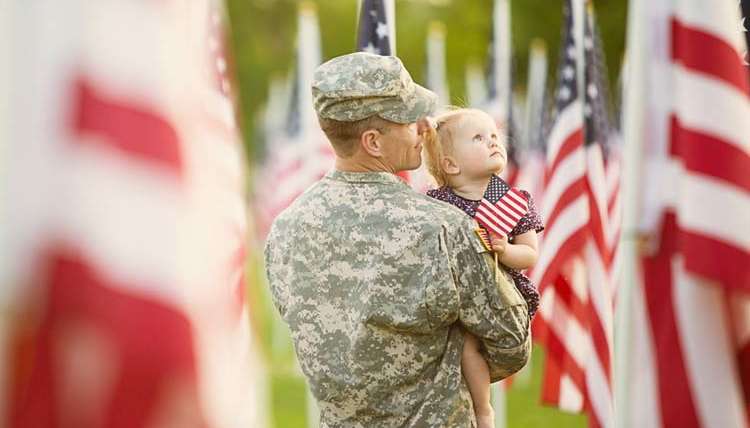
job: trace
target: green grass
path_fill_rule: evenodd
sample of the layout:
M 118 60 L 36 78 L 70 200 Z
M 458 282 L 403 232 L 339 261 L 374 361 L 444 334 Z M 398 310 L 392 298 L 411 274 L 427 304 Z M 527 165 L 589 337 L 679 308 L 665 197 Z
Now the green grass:
M 522 380 L 516 380 L 507 395 L 507 428 L 534 428 L 539 427 L 574 428 L 587 426 L 586 417 L 582 415 L 566 413 L 549 406 L 540 405 L 540 392 L 542 380 L 544 353 L 542 348 L 535 346 L 532 355 L 530 379 L 526 383 Z
M 295 358 L 288 330 L 282 323 L 271 302 L 259 259 L 251 259 L 249 269 L 250 286 L 248 294 L 253 306 L 254 321 L 260 336 L 269 373 L 271 396 L 271 426 L 277 428 L 307 428 L 307 399 L 305 382 L 296 365 Z M 514 428 L 577 428 L 587 426 L 586 416 L 566 413 L 540 404 L 540 391 L 543 371 L 544 349 L 535 346 L 532 355 L 530 376 L 519 376 L 507 393 L 507 428 Z

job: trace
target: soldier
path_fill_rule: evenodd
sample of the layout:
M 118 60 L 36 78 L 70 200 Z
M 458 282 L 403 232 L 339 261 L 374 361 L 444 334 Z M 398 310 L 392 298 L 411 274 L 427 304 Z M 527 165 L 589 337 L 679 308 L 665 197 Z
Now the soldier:
M 399 59 L 358 52 L 331 59 L 316 70 L 312 89 L 318 120 L 336 152 L 336 168 L 311 187 L 275 220 L 267 241 L 264 259 L 275 306 L 289 327 L 301 367 L 319 404 L 321 427 L 443 427 L 474 427 L 476 423 L 470 395 L 461 373 L 461 356 L 465 330 L 478 337 L 494 383 L 523 368 L 530 354 L 529 318 L 526 304 L 506 274 L 494 275 L 492 258 L 476 234 L 474 222 L 459 209 L 412 191 L 395 173 L 420 166 L 423 135 L 430 130 L 426 117 L 435 107 L 436 95 L 414 83 Z

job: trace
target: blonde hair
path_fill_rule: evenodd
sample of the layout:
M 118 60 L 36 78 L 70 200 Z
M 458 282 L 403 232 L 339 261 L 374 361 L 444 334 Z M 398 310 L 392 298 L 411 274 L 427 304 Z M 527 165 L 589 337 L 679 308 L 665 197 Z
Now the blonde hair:
M 425 149 L 425 159 L 427 170 L 434 179 L 439 187 L 448 185 L 448 176 L 443 169 L 441 165 L 443 159 L 452 153 L 454 148 L 454 135 L 461 124 L 464 117 L 480 115 L 491 118 L 487 113 L 481 110 L 469 108 L 457 108 L 435 117 L 437 128 L 427 132 L 424 145 Z

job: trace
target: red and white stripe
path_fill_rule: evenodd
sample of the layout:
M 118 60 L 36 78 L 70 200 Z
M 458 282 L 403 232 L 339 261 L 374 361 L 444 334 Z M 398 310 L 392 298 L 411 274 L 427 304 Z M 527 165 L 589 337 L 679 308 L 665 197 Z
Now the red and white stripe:
M 672 82 L 663 91 L 647 92 L 642 111 L 652 123 L 644 139 L 647 143 L 644 177 L 652 191 L 644 197 L 642 218 L 656 220 L 641 225 L 641 231 L 651 238 L 651 248 L 641 254 L 642 282 L 634 285 L 631 309 L 632 322 L 626 351 L 638 352 L 631 364 L 625 413 L 633 427 L 747 427 L 749 418 L 750 355 L 748 349 L 750 322 L 750 228 L 746 227 L 750 214 L 750 102 L 747 71 L 743 66 L 744 39 L 738 29 L 740 20 L 737 2 L 719 2 L 708 8 L 698 0 L 683 0 L 661 4 L 657 1 L 641 7 L 639 18 L 654 24 L 655 38 L 643 40 L 637 49 L 651 49 L 656 37 L 670 41 L 664 50 L 657 50 L 656 67 L 651 64 L 635 68 L 642 82 Z
M 488 230 L 502 236 L 507 236 L 513 228 L 517 225 L 519 221 L 528 211 L 528 202 L 522 193 L 518 189 L 512 188 L 494 204 L 488 200 L 483 198 L 476 210 L 475 219 L 484 227 Z
M 171 0 L 153 3 L 105 0 L 93 3 L 20 5 L 16 8 L 13 89 L 13 144 L 8 148 L 16 162 L 8 174 L 8 194 L 25 194 L 26 203 L 6 206 L 12 221 L 8 255 L 18 267 L 13 276 L 24 288 L 15 307 L 32 317 L 11 328 L 12 364 L 23 369 L 13 372 L 13 391 L 0 426 L 226 426 L 263 424 L 255 398 L 260 398 L 252 380 L 262 374 L 250 366 L 255 358 L 251 352 L 243 281 L 246 216 L 242 189 L 244 181 L 241 147 L 233 117 L 220 42 L 214 36 L 222 18 L 220 3 Z

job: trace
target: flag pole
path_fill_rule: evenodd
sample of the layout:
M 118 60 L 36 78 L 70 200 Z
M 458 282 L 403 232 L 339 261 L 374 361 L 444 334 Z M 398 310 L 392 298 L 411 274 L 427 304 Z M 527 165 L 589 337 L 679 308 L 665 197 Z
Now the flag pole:
M 547 59 L 546 46 L 543 40 L 539 39 L 534 39 L 531 44 L 530 51 L 527 90 L 526 115 L 525 121 L 523 142 L 525 149 L 530 149 L 534 139 L 534 135 L 538 135 L 538 130 L 542 125 L 542 115 L 544 107 L 544 97 L 546 85 L 547 69 Z
M 493 68 L 494 74 L 489 78 L 493 79 L 495 91 L 495 98 L 494 103 L 498 113 L 498 117 L 504 127 L 510 128 L 510 96 L 511 86 L 510 77 L 511 31 L 510 0 L 495 0 L 493 14 Z M 492 385 L 492 403 L 495 414 L 495 428 L 506 428 L 507 420 L 505 380 Z
M 480 67 L 474 60 L 470 60 L 466 65 L 465 74 L 465 83 L 467 95 L 467 102 L 470 107 L 478 107 L 486 102 L 487 89 L 484 75 Z
M 396 12 L 395 5 L 395 0 L 385 0 L 384 5 L 388 28 L 388 34 L 392 57 L 397 55 L 396 47 L 396 43 L 395 12 Z
M 301 141 L 306 141 L 312 130 L 318 129 L 313 107 L 311 88 L 314 71 L 321 62 L 320 34 L 317 17 L 317 9 L 315 4 L 309 1 L 300 3 L 298 18 L 297 59 L 299 90 L 299 99 L 300 129 Z
M 645 92 L 644 71 L 648 64 L 648 50 L 644 45 L 644 36 L 649 24 L 644 18 L 645 0 L 631 0 L 629 5 L 626 52 L 623 69 L 623 96 L 623 171 L 621 180 L 623 200 L 623 221 L 621 237 L 622 267 L 615 321 L 615 374 L 615 404 L 616 426 L 631 426 L 628 373 L 631 362 L 625 350 L 630 346 L 632 332 L 630 326 L 632 321 L 633 289 L 640 282 L 637 244 L 638 224 L 641 180 L 642 154 L 643 150 L 642 131 L 644 124 Z
M 438 95 L 439 104 L 441 107 L 450 104 L 449 90 L 446 83 L 445 39 L 446 35 L 445 24 L 435 21 L 430 23 L 428 32 L 427 43 L 427 86 Z

